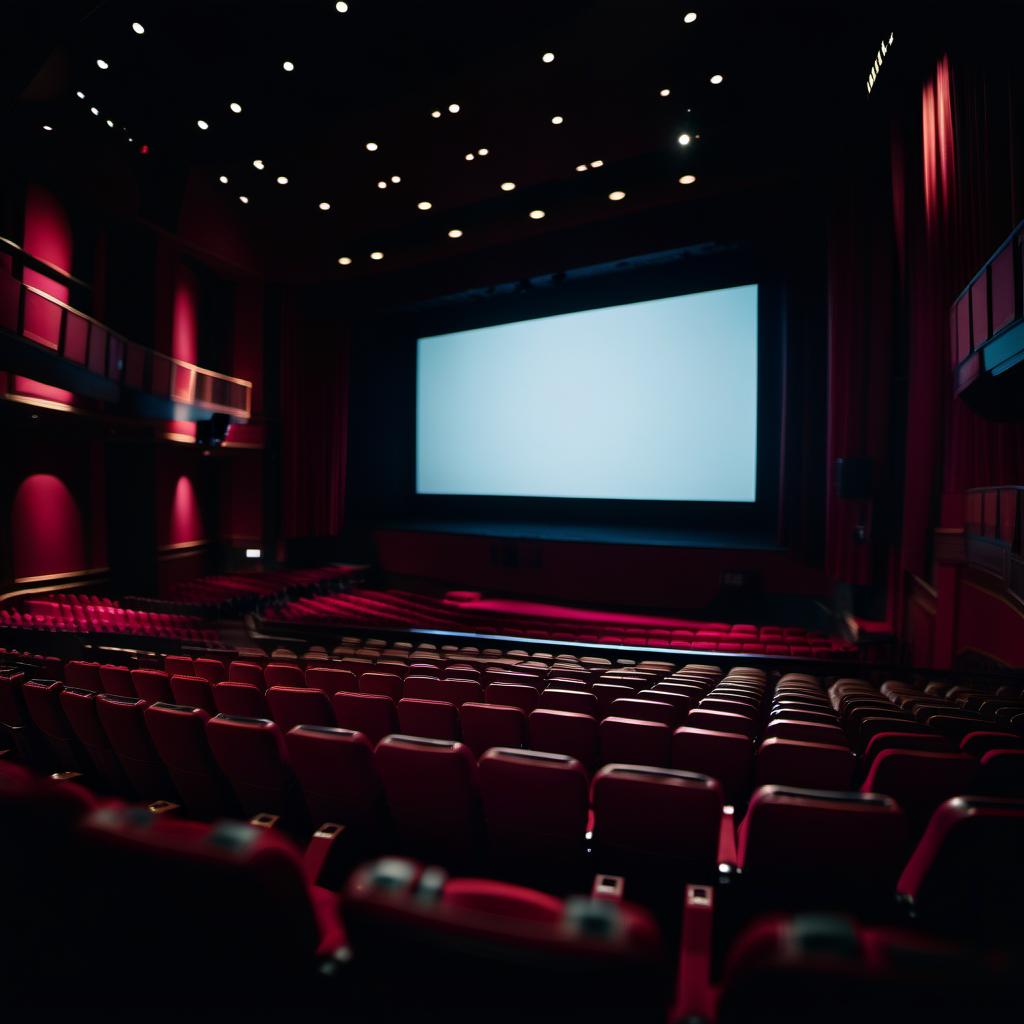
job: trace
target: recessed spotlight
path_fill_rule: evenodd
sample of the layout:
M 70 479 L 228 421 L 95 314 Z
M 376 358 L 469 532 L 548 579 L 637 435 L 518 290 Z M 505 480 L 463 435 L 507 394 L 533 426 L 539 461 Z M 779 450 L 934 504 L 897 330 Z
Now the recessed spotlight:
M 136 21 L 132 23 L 132 29 L 135 34 L 140 35 L 144 34 L 145 30 L 144 26 L 140 23 Z
M 695 175 L 691 174 L 687 174 L 679 177 L 679 183 L 685 185 L 693 184 L 696 180 Z
M 240 202 L 244 204 L 248 204 L 249 200 L 247 196 L 243 195 L 240 195 L 239 198 Z
M 698 16 L 696 12 L 689 12 L 684 15 L 684 23 L 691 24 L 696 21 Z
M 320 211 L 327 211 L 331 209 L 330 203 L 326 201 L 323 201 L 318 204 Z
M 77 91 L 76 94 L 77 98 L 85 100 L 85 94 L 81 91 Z
M 375 142 L 368 142 L 365 146 L 366 150 L 370 152 L 374 152 L 378 150 L 378 144 Z
M 501 191 L 506 191 L 506 192 L 514 190 L 516 186 L 514 182 L 507 181 L 500 184 Z
M 614 201 L 619 201 L 625 198 L 626 194 L 623 190 L 616 190 L 611 192 L 608 196 L 609 200 Z
M 52 131 L 52 127 L 49 125 L 44 124 L 42 127 L 44 131 Z
M 377 187 L 380 189 L 385 189 L 388 187 L 388 183 L 384 180 L 377 181 Z
M 401 178 L 397 175 L 393 175 L 390 179 L 391 183 L 396 184 L 401 183 Z
M 576 172 L 584 172 L 588 170 L 588 165 L 584 163 L 576 166 Z
M 89 108 L 91 112 L 94 116 L 98 116 L 99 113 L 98 108 L 94 107 Z
M 590 167 L 595 169 L 603 167 L 604 163 L 602 159 L 598 159 L 590 162 Z
M 379 251 L 375 251 L 370 253 L 370 259 L 378 261 L 383 259 L 383 253 Z
M 265 166 L 263 159 L 254 159 L 253 164 L 254 168 L 258 170 L 263 170 Z
M 198 119 L 196 123 L 198 128 L 205 131 L 209 128 L 209 123 L 202 119 Z
M 714 85 L 721 84 L 723 80 L 723 75 L 719 74 L 714 74 L 709 79 L 710 83 Z
M 457 103 L 453 103 L 448 106 L 448 111 L 453 114 L 456 114 L 460 112 L 460 105 Z
M 467 153 L 465 156 L 465 160 L 468 161 L 473 161 L 475 158 L 475 154 L 471 153 Z
M 462 237 L 463 233 L 461 229 L 454 228 L 448 231 L 448 237 L 453 239 L 457 239 Z
M 340 0 L 335 4 L 336 10 L 340 13 L 346 13 L 348 10 L 348 3 L 344 2 L 344 0 Z
M 687 133 L 683 133 L 678 136 L 678 143 L 682 146 L 686 146 L 690 144 L 692 140 L 690 135 Z
M 552 63 L 555 59 L 555 54 L 552 52 L 545 52 L 542 56 L 542 62 L 548 64 Z
M 286 175 L 279 175 L 276 179 L 277 184 L 282 185 L 287 185 L 289 180 Z
M 295 66 L 293 62 L 289 60 L 285 60 L 282 65 L 283 69 L 287 72 L 293 71 Z
M 670 89 L 666 88 L 660 89 L 659 95 L 663 98 L 670 96 Z
M 546 215 L 545 210 L 536 209 L 529 212 L 529 218 L 536 220 L 543 219 Z
M 560 125 L 564 122 L 564 118 L 560 115 L 556 115 L 551 118 L 551 123 L 554 125 Z
M 232 102 L 229 104 L 229 108 L 233 113 L 238 114 L 242 112 L 241 104 L 237 102 Z
M 110 119 L 106 119 L 106 123 L 108 127 L 113 128 L 114 126 L 114 122 Z
M 343 256 L 338 259 L 338 264 L 343 266 L 347 266 L 352 263 L 352 259 L 347 256 Z
M 431 112 L 431 117 L 435 119 L 439 119 L 442 115 L 441 110 L 435 110 Z
M 98 68 L 102 70 L 106 70 L 110 67 L 107 61 L 103 59 L 97 59 L 96 63 Z
M 417 203 L 417 208 L 422 211 L 426 211 L 432 209 L 432 202 L 424 200 Z
M 481 157 L 485 157 L 489 155 L 489 149 L 485 148 L 481 148 L 477 151 L 477 155 Z
M 223 184 L 229 184 L 229 178 L 225 175 L 220 175 L 218 180 Z

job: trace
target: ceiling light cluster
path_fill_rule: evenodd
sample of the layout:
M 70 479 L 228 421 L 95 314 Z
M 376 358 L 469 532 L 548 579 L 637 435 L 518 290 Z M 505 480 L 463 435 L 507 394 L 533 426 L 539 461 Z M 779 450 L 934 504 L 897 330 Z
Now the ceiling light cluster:
M 264 161 L 258 158 L 253 160 L 253 167 L 258 170 L 262 171 L 265 167 Z

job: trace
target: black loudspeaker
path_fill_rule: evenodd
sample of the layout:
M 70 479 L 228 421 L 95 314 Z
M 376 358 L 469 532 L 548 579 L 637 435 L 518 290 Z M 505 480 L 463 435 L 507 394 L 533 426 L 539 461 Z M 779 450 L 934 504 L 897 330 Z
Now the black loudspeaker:
M 196 423 L 196 443 L 205 447 L 218 447 L 225 441 L 230 423 L 230 415 L 223 413 L 215 413 L 207 420 L 201 420 Z
M 835 459 L 835 473 L 834 477 L 836 494 L 841 498 L 862 500 L 870 497 L 871 492 L 873 463 L 871 459 L 860 457 Z

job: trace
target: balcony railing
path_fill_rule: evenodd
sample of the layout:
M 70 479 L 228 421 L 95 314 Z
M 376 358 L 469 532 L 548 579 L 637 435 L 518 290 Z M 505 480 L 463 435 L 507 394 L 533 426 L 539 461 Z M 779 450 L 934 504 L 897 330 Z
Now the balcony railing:
M 25 252 L 16 244 L 0 237 L 0 327 L 48 349 L 56 355 L 124 387 L 165 399 L 240 418 L 249 418 L 252 406 L 252 384 L 248 381 L 205 369 L 128 340 L 100 322 L 43 290 L 20 279 L 15 273 L 25 266 L 64 283 L 81 286 L 81 282 Z

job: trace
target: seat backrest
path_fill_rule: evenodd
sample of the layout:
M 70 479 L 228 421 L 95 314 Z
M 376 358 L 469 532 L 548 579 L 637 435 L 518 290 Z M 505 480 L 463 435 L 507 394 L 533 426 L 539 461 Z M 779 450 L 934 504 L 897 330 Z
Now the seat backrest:
M 175 703 L 201 708 L 209 714 L 217 713 L 213 692 L 213 686 L 205 677 L 195 676 L 175 675 L 171 677 L 170 684 Z
M 268 718 L 272 717 L 263 690 L 251 684 L 222 681 L 213 685 L 213 697 L 217 713 L 246 717 Z
M 654 701 L 668 704 L 673 708 L 675 713 L 674 724 L 682 724 L 690 710 L 694 707 L 695 703 L 691 696 L 671 691 L 651 689 L 637 692 L 635 699 L 640 700 Z
M 377 772 L 382 782 L 391 818 L 400 840 L 407 848 L 449 862 L 469 861 L 478 853 L 480 828 L 475 758 L 469 748 L 459 742 L 395 734 L 384 738 L 377 746 L 374 756 Z
M 489 703 L 517 707 L 527 714 L 537 707 L 540 695 L 536 687 L 516 683 L 494 682 L 488 685 L 485 690 L 485 701 Z
M 594 715 L 539 707 L 528 716 L 528 747 L 532 750 L 555 753 L 573 758 L 581 763 L 588 772 L 593 770 L 596 765 L 598 753 L 598 723 Z
M 262 689 L 266 688 L 263 666 L 250 661 L 233 660 L 228 667 L 228 680 L 234 682 L 243 682 L 258 686 Z
M 267 687 L 280 686 L 295 688 L 304 688 L 306 684 L 305 672 L 297 664 L 286 664 L 272 661 L 264 670 L 264 680 Z
M 380 802 L 381 784 L 375 767 L 373 746 L 363 734 L 342 728 L 318 725 L 296 725 L 284 736 L 292 768 L 298 780 L 312 821 L 317 825 L 330 822 L 346 825 L 360 825 L 368 822 Z
M 101 666 L 96 662 L 77 660 L 72 660 L 65 663 L 64 674 L 64 681 L 72 686 L 97 692 L 102 692 L 102 685 Z
M 132 669 L 131 674 L 132 684 L 137 695 L 148 703 L 158 701 L 173 702 L 173 696 L 170 685 L 170 677 L 165 671 L 150 669 Z
M 594 694 L 587 692 L 552 688 L 550 687 L 541 692 L 537 707 L 545 709 L 572 712 L 596 717 L 598 710 L 598 699 Z
M 21 692 L 29 718 L 47 746 L 52 764 L 61 770 L 88 771 L 90 766 L 84 750 L 79 743 L 61 705 L 60 696 L 63 684 L 56 681 L 31 679 L 22 683 Z
M 609 710 L 609 715 L 614 717 L 661 723 L 672 727 L 676 725 L 677 713 L 675 707 L 671 703 L 637 697 L 620 699 L 613 702 Z
M 912 828 L 922 830 L 936 807 L 949 798 L 970 793 L 977 769 L 976 761 L 964 754 L 892 749 L 881 752 L 874 760 L 861 788 L 862 792 L 887 794 L 895 799 L 907 815 Z
M 982 729 L 966 734 L 959 743 L 960 752 L 979 758 L 990 750 L 997 749 L 1024 749 L 1024 737 L 1011 732 Z
M 527 860 L 535 863 L 575 861 L 583 855 L 589 806 L 587 773 L 578 761 L 564 755 L 494 747 L 482 756 L 479 763 L 479 781 L 491 854 L 499 860 Z
M 593 684 L 590 691 L 598 700 L 598 709 L 596 715 L 599 719 L 608 716 L 611 704 L 618 699 L 631 698 L 635 692 L 634 688 L 614 683 L 598 683 Z
M 478 759 L 484 752 L 492 747 L 522 748 L 526 745 L 527 717 L 520 708 L 475 702 L 466 702 L 459 709 L 460 728 L 463 741 Z
M 403 696 L 403 686 L 402 677 L 395 673 L 374 671 L 361 674 L 358 680 L 358 692 L 383 695 L 388 697 L 396 703 Z
M 440 700 L 450 702 L 448 696 L 450 690 L 448 684 L 436 675 L 409 674 L 400 688 L 401 697 L 412 699 L 435 701 Z
M 100 692 L 115 694 L 123 696 L 133 697 L 137 696 L 132 680 L 130 671 L 126 666 L 110 665 L 102 665 L 99 670 L 100 676 Z
M 698 706 L 689 712 L 685 723 L 687 727 L 719 732 L 732 732 L 752 739 L 756 733 L 756 723 L 753 718 L 748 715 L 722 711 L 710 710 Z
M 237 806 L 226 780 L 211 752 L 206 732 L 206 724 L 210 716 L 205 710 L 195 706 L 157 702 L 145 709 L 143 717 L 154 746 L 168 772 L 183 806 L 190 817 L 205 819 L 236 812 Z
M 291 778 L 282 733 L 274 722 L 264 719 L 253 719 L 219 714 L 209 719 L 206 726 L 208 740 L 216 762 L 227 779 L 244 813 L 251 816 L 261 813 L 285 815 L 291 811 Z
M 606 869 L 632 877 L 652 871 L 669 875 L 679 882 L 712 882 L 716 879 L 723 806 L 721 790 L 716 781 L 706 776 L 678 770 L 613 764 L 604 766 L 595 776 L 590 790 L 594 811 L 594 840 Z
M 890 749 L 921 750 L 937 752 L 949 751 L 950 747 L 946 739 L 937 733 L 925 732 L 926 733 L 892 731 L 875 733 L 864 748 L 861 761 L 865 771 L 869 769 L 874 760 L 882 751 Z
M 201 676 L 214 684 L 221 682 L 226 680 L 227 670 L 223 662 L 217 659 L 198 657 L 194 659 L 194 674 Z
M 773 737 L 765 740 L 758 749 L 755 770 L 755 786 L 772 785 L 845 791 L 851 789 L 856 762 L 854 755 L 847 746 L 784 739 Z
M 143 715 L 149 703 L 145 699 L 103 694 L 96 697 L 96 710 L 101 724 L 136 795 L 148 800 L 173 798 L 174 791 L 163 763 L 150 738 Z
M 389 734 L 398 731 L 398 721 L 395 704 L 386 696 L 341 691 L 333 694 L 331 702 L 337 724 L 342 727 L 364 734 L 370 742 L 375 744 Z
M 349 692 L 358 692 L 359 688 L 357 677 L 349 670 L 340 668 L 315 666 L 317 667 L 307 667 L 305 672 L 306 686 L 310 688 L 320 689 L 330 697 L 335 693 L 340 691 Z
M 399 728 L 403 734 L 441 740 L 455 740 L 459 738 L 458 715 L 454 704 L 444 701 L 403 698 L 398 702 L 397 709 Z
M 189 676 L 194 674 L 194 666 L 193 659 L 189 656 L 166 654 L 164 657 L 164 669 L 170 677 L 176 674 Z
M 745 804 L 751 784 L 754 748 L 750 739 L 737 733 L 707 730 L 685 726 L 674 730 L 671 743 L 671 764 L 673 768 L 703 774 L 719 781 L 725 803 L 732 805 Z
M 271 717 L 277 724 L 282 732 L 286 732 L 296 725 L 302 724 L 331 726 L 336 724 L 330 701 L 322 691 L 304 687 L 272 686 L 266 690 L 266 700 L 271 712 Z
M 663 723 L 629 718 L 607 717 L 599 724 L 600 754 L 601 764 L 616 763 L 643 765 L 654 767 L 669 767 L 672 727 Z
M 846 735 L 838 725 L 821 724 L 783 718 L 771 718 L 764 732 L 764 739 L 775 738 L 838 745 L 848 745 Z
M 76 737 L 102 782 L 115 791 L 123 790 L 126 783 L 125 775 L 107 736 L 100 723 L 95 704 L 96 694 L 89 690 L 65 685 L 59 695 L 62 710 Z
M 1016 748 L 1001 749 L 995 748 L 987 751 L 981 756 L 977 778 L 978 791 L 989 795 L 1019 798 L 1024 798 L 1024 749 Z

